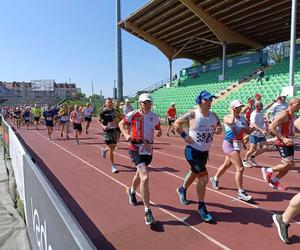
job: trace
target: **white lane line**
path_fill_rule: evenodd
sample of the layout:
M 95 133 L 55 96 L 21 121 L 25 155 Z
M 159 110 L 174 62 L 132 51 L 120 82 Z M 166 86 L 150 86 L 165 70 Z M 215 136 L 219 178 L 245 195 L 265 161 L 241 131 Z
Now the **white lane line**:
M 158 205 L 152 201 L 150 201 L 151 203 L 161 211 L 169 215 L 175 219 L 181 222 L 187 226 L 213 243 L 221 248 L 225 250 L 230 250 L 230 248 L 224 245 L 215 239 L 211 237 L 195 227 L 184 221 L 178 217 L 174 214 L 166 210 Z M 50 141 L 44 136 L 36 131 L 34 132 L 49 142 L 53 144 L 74 157 L 87 165 L 91 168 L 102 174 L 125 188 L 129 187 L 127 186 L 121 182 L 102 171 L 97 168 L 91 164 L 74 154 L 56 143 L 52 141 Z M 140 198 L 141 196 L 141 195 L 137 193 Z M 96 146 L 98 145 L 94 145 L 92 146 Z

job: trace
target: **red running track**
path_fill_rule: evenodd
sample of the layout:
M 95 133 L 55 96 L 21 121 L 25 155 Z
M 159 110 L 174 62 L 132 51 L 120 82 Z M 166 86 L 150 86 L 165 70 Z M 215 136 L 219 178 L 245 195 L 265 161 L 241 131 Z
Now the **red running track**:
M 193 200 L 192 204 L 185 206 L 179 203 L 176 188 L 182 184 L 183 178 L 189 167 L 184 158 L 184 141 L 178 136 L 166 137 L 165 132 L 162 137 L 156 139 L 154 156 L 150 169 L 150 189 L 153 213 L 157 223 L 151 227 L 146 226 L 144 222 L 144 209 L 140 196 L 138 206 L 134 207 L 129 204 L 125 189 L 131 182 L 135 169 L 128 157 L 128 144 L 122 137 L 115 154 L 115 162 L 120 172 L 116 174 L 111 174 L 111 166 L 108 160 L 100 158 L 100 147 L 104 146 L 98 124 L 93 120 L 89 135 L 81 135 L 81 145 L 76 145 L 73 139 L 69 140 L 59 139 L 59 131 L 54 131 L 52 141 L 48 141 L 46 130 L 28 130 L 24 129 L 17 131 L 20 139 L 57 191 L 69 209 L 89 236 L 98 249 L 157 249 L 163 247 L 167 249 L 245 249 L 300 249 L 300 225 L 298 216 L 289 229 L 292 245 L 286 245 L 280 241 L 272 220 L 272 213 L 281 213 L 287 206 L 289 201 L 299 190 L 300 153 L 296 152 L 296 169 L 291 171 L 281 182 L 290 188 L 286 191 L 273 190 L 262 180 L 261 167 L 277 164 L 280 160 L 279 154 L 275 151 L 267 153 L 257 158 L 260 167 L 244 169 L 244 186 L 248 192 L 254 199 L 252 203 L 246 203 L 236 199 L 236 187 L 234 181 L 234 168 L 230 169 L 220 180 L 221 189 L 217 191 L 212 189 L 209 182 L 206 194 L 207 207 L 215 219 L 213 224 L 203 223 L 197 212 L 197 202 L 195 185 L 191 186 L 187 193 L 188 199 Z M 213 175 L 224 159 L 222 148 L 222 136 L 216 136 L 211 151 L 207 167 L 209 174 Z

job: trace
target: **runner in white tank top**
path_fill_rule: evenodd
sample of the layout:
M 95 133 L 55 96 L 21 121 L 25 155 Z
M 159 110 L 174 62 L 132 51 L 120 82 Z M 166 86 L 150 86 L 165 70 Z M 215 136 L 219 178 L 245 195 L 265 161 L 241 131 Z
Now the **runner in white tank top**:
M 222 128 L 219 119 L 216 114 L 209 111 L 210 110 L 212 101 L 215 96 L 206 91 L 202 91 L 196 99 L 196 103 L 199 105 L 197 109 L 192 110 L 177 119 L 174 124 L 175 129 L 181 136 L 187 144 L 185 150 L 185 155 L 186 159 L 190 165 L 190 169 L 185 178 L 183 185 L 177 189 L 177 191 L 181 203 L 185 205 L 189 205 L 189 202 L 186 198 L 186 191 L 196 178 L 198 179 L 197 188 L 197 194 L 199 203 L 198 207 L 198 211 L 202 219 L 207 222 L 211 222 L 212 218 L 211 214 L 207 210 L 204 201 L 206 187 L 208 180 L 208 174 L 206 170 L 206 165 L 208 157 L 208 152 L 211 146 L 214 134 L 219 134 L 222 132 Z M 190 129 L 188 134 L 183 130 L 182 125 L 188 123 Z

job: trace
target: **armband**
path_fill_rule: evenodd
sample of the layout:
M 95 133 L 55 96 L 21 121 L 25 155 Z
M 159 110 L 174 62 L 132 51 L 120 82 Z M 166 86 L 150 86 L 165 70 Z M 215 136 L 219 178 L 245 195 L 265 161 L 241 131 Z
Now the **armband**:
M 181 133 L 180 132 L 180 136 L 184 139 L 188 134 L 184 131 Z

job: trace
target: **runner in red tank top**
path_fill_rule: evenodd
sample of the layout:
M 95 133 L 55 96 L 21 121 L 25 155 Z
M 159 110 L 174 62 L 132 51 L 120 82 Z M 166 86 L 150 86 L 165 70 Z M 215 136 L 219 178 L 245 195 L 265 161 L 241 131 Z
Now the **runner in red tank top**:
M 300 99 L 294 97 L 289 101 L 287 110 L 281 112 L 270 125 L 269 129 L 276 138 L 275 145 L 281 156 L 281 163 L 276 166 L 268 168 L 262 168 L 262 172 L 264 180 L 273 188 L 276 189 L 286 190 L 286 188 L 280 184 L 279 180 L 287 174 L 289 170 L 295 166 L 294 157 L 294 146 L 293 139 L 295 131 L 294 122 L 295 118 L 294 114 L 299 111 L 300 107 Z M 277 176 L 272 179 L 273 172 L 278 172 Z

